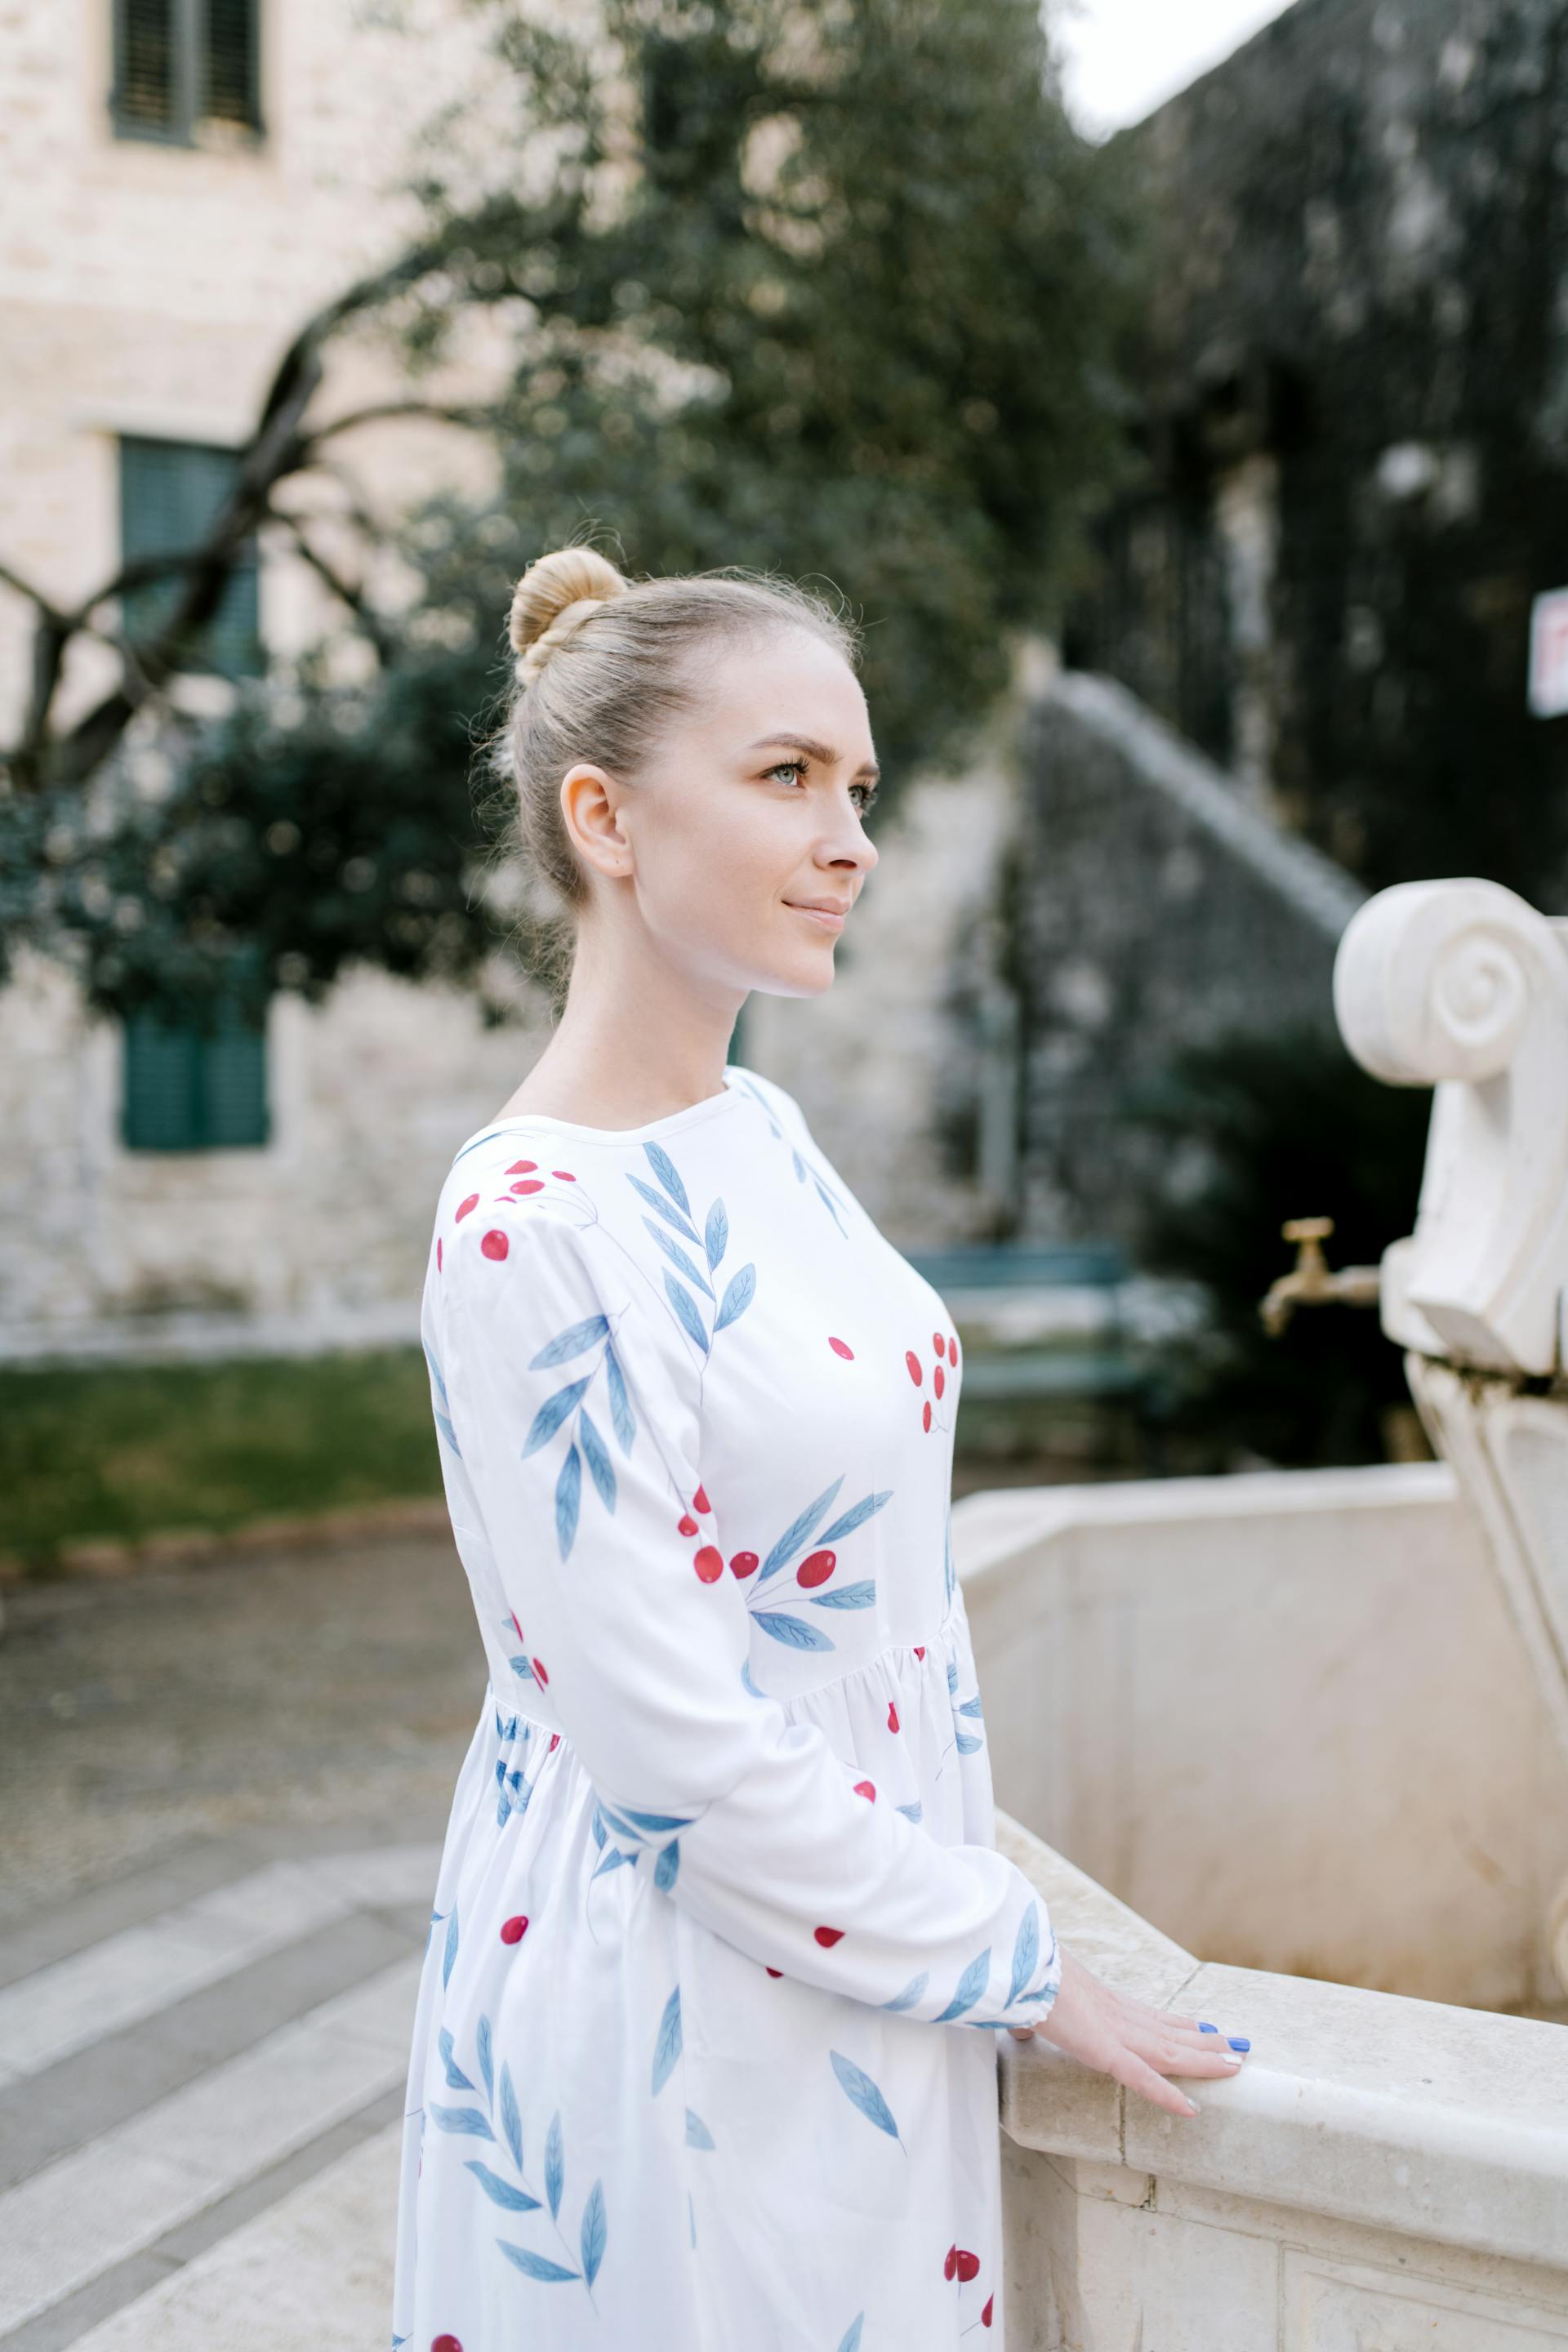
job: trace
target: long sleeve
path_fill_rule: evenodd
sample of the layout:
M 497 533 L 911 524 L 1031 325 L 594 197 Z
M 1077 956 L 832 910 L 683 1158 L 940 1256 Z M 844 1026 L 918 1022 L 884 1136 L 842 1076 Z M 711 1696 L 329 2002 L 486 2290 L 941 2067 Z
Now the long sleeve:
M 1041 2021 L 1060 1985 L 1055 1936 L 1039 1894 L 1009 1859 L 987 1845 L 943 1845 L 877 1795 L 816 1727 L 795 1722 L 751 1680 L 749 1608 L 718 1549 L 699 1463 L 703 1352 L 613 1237 L 534 1201 L 490 1227 L 476 1213 L 448 1231 L 439 1293 L 448 1492 L 466 1547 L 489 1556 L 538 1707 L 570 1739 L 592 1784 L 606 1841 L 706 1927 L 773 1970 L 916 2019 L 998 2027 Z

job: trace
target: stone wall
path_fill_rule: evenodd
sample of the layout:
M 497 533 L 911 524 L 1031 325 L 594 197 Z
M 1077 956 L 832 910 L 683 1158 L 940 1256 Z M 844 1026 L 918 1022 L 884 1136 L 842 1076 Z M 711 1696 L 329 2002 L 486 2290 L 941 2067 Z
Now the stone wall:
M 1250 805 L 1243 791 L 1110 680 L 1065 671 L 1027 711 L 1019 745 L 1024 783 L 1015 849 L 1013 966 L 1021 993 L 1023 1230 L 1032 1235 L 1133 1238 L 1137 1209 L 1161 1177 L 1161 1144 L 1125 1116 L 1139 1085 L 1163 1074 L 1175 1052 L 1239 1027 L 1261 1032 L 1301 1021 L 1334 1034 L 1331 984 L 1336 939 L 1363 895 L 1348 876 Z

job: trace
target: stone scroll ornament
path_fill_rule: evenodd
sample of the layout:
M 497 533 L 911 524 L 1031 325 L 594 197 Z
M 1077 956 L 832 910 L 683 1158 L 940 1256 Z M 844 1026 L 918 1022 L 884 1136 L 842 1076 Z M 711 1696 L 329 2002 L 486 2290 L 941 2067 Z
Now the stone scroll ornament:
M 1404 1349 L 1411 1391 L 1436 1450 L 1448 1461 L 1487 1532 L 1489 1556 L 1568 1762 L 1568 921 L 1548 919 L 1499 884 L 1471 879 L 1398 885 L 1359 908 L 1342 939 L 1333 978 L 1336 1013 L 1346 1045 L 1367 1070 L 1390 1083 L 1435 1087 L 1427 1153 L 1413 1234 L 1391 1247 L 1382 1261 L 1382 1327 Z M 1557 1973 L 1568 1989 L 1568 1885 L 1558 1892 L 1546 1926 Z

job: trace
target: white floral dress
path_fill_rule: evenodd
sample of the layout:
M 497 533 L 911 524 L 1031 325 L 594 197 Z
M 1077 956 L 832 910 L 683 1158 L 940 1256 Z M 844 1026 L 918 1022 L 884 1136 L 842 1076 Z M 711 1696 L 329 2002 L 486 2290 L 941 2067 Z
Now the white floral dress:
M 951 1470 L 960 1346 L 940 1296 L 885 1239 L 816 1147 L 792 1095 L 734 1064 L 720 1094 L 641 1128 L 608 1132 L 536 1114 L 500 1122 L 461 1148 L 439 1200 L 422 1323 L 451 1518 L 479 1617 L 489 1684 L 456 1790 L 418 1999 L 405 2130 L 392 2342 L 431 2352 L 937 2352 L 1004 2342 L 995 2030 L 1044 2018 L 1060 1983 L 1055 1936 L 1037 1890 L 994 1846 L 993 1789 L 966 1617 L 950 1549 Z

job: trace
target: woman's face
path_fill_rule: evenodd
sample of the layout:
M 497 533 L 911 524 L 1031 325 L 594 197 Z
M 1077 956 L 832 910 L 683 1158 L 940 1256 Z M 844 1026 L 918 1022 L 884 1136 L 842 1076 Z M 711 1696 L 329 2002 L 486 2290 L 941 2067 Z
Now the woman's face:
M 613 925 L 633 919 L 675 966 L 711 985 L 787 996 L 820 993 L 833 982 L 835 941 L 844 925 L 802 911 L 806 901 L 849 912 L 879 856 L 862 824 L 878 773 L 864 695 L 853 671 L 831 647 L 805 631 L 787 629 L 724 653 L 701 673 L 700 709 L 668 729 L 635 784 L 625 788 L 598 768 L 580 762 L 563 782 L 563 810 L 595 873 L 596 909 Z

